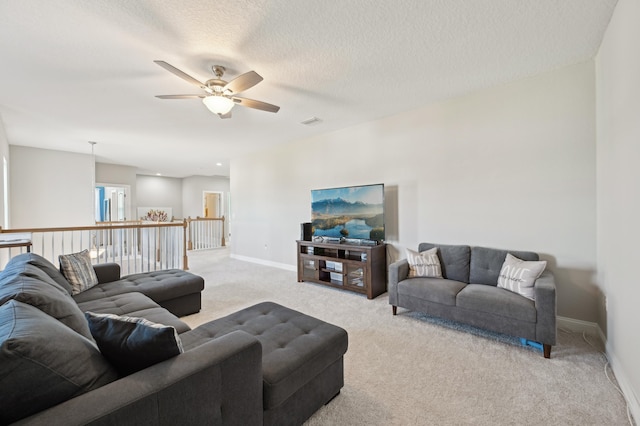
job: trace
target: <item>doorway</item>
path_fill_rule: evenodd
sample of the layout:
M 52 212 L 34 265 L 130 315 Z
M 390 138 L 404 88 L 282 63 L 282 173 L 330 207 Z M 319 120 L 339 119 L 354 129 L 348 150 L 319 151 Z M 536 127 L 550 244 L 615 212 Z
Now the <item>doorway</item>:
M 95 190 L 95 222 L 127 221 L 130 216 L 130 206 L 129 197 L 130 187 L 126 185 L 97 184 Z
M 203 195 L 204 199 L 203 204 L 203 218 L 218 218 L 224 216 L 223 196 L 223 192 L 207 191 L 203 191 Z

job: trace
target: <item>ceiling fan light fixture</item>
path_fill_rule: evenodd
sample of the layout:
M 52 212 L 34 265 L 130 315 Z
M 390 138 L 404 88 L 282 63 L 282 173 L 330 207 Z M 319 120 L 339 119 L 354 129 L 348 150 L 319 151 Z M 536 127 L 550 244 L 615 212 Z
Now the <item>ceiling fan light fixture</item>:
M 203 98 L 203 102 L 208 109 L 213 113 L 222 115 L 226 114 L 233 108 L 234 104 L 233 100 L 227 97 L 218 95 L 211 95 Z

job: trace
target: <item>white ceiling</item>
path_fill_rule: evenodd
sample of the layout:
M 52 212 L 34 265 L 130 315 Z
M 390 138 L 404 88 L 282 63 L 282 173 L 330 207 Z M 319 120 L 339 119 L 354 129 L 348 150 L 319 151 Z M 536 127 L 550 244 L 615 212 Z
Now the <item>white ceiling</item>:
M 84 153 L 92 152 L 88 141 L 95 141 L 97 161 L 134 166 L 142 173 L 161 173 L 168 176 L 227 175 L 230 158 L 277 144 L 339 129 L 427 105 L 432 102 L 591 59 L 596 53 L 617 0 L 230 0 L 101 0 L 1 0 L 0 5 L 0 114 L 10 144 Z M 209 68 L 216 63 L 227 67 L 226 80 L 255 69 L 265 80 L 241 95 L 281 106 L 276 114 L 235 106 L 231 120 L 222 120 L 208 111 L 199 100 L 159 100 L 154 95 L 200 93 L 198 89 L 153 63 L 161 59 L 202 81 L 214 77 Z M 307 127 L 299 122 L 315 116 L 323 122 Z

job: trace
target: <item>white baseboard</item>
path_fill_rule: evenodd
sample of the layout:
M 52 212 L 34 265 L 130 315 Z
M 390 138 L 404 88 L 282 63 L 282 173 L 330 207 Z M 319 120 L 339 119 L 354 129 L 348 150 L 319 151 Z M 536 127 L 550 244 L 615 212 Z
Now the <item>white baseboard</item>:
M 277 262 L 269 261 L 262 259 L 245 256 L 233 254 L 229 254 L 231 258 L 235 259 L 249 262 L 277 268 L 295 272 L 297 270 L 296 266 Z
M 584 333 L 600 338 L 605 348 L 605 353 L 611 368 L 628 404 L 631 414 L 635 420 L 640 418 L 640 404 L 638 398 L 631 385 L 627 374 L 622 368 L 615 354 L 612 350 L 605 335 L 599 325 L 595 323 L 558 316 L 557 323 L 558 328 L 566 329 L 573 332 Z
M 628 404 L 629 410 L 636 424 L 637 424 L 640 419 L 640 401 L 638 397 L 635 393 L 626 373 L 622 368 L 618 359 L 608 343 L 605 344 L 606 350 L 606 355 L 609 361 L 611 368 Z

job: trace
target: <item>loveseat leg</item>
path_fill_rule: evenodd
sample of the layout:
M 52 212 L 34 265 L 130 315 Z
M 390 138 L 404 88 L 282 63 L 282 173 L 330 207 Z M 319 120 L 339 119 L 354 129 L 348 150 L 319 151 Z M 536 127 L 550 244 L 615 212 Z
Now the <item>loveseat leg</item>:
M 392 306 L 392 312 L 394 316 L 397 314 L 397 306 L 393 305 Z
M 544 358 L 550 358 L 551 349 L 551 345 L 547 344 L 543 344 L 544 356 Z

